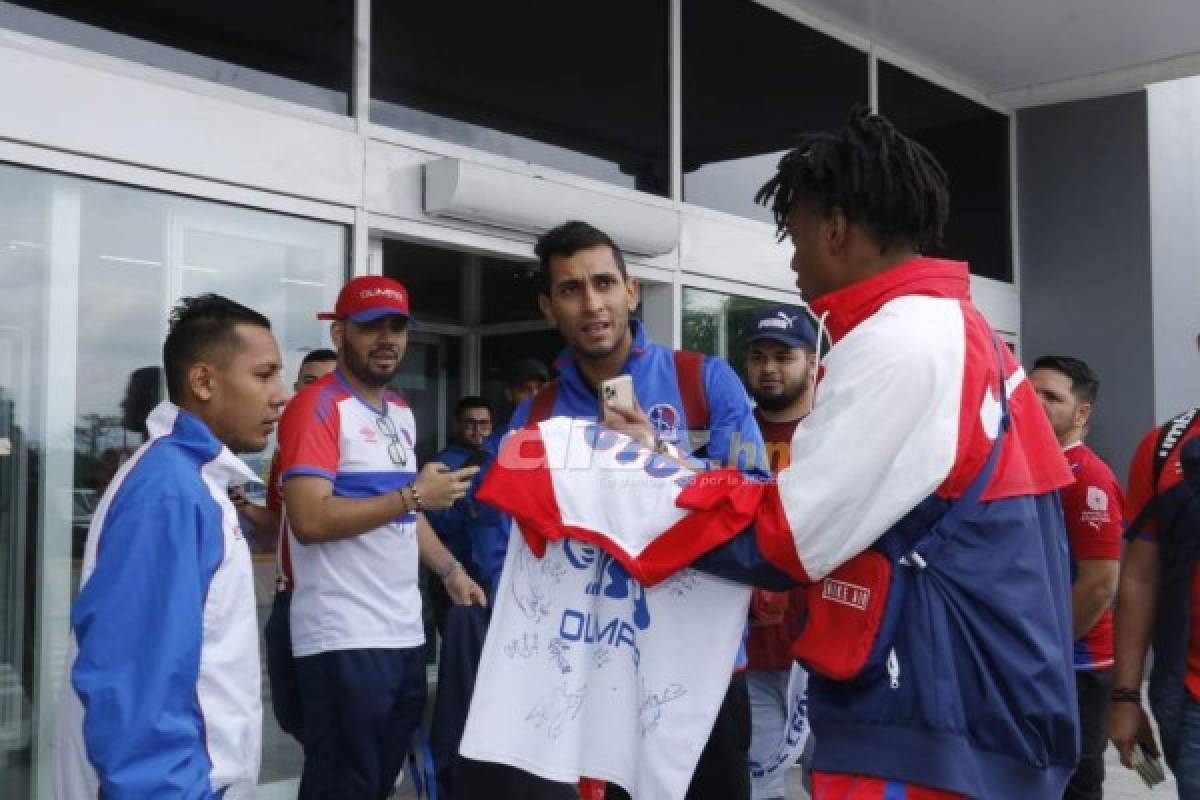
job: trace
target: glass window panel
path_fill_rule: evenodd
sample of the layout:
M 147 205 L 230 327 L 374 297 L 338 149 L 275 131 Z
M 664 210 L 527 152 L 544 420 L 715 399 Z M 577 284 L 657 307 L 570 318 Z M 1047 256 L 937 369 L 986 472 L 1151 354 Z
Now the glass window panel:
M 537 262 L 522 262 L 486 257 L 481 259 L 481 322 L 486 324 L 538 320 L 544 319 L 536 303 L 539 289 L 539 267 Z
M 50 322 L 48 310 L 51 209 L 50 189 L 39 173 L 0 168 L 0 797 L 23 798 L 30 794 L 33 764 L 31 745 L 36 682 L 36 600 L 38 544 L 40 540 L 39 509 L 47 442 L 43 410 L 47 385 L 46 329 Z
M 505 3 L 476 0 L 454 3 L 376 1 L 372 3 L 371 116 L 375 122 L 659 195 L 668 192 L 667 4 L 664 0 L 610 0 L 601 9 L 593 5 L 545 0 Z
M 0 3 L 0 26 L 129 60 L 343 114 L 348 113 L 352 71 L 354 3 L 349 0 L 258 0 L 251 2 L 216 0 L 200 3 L 166 3 L 155 0 L 18 0 Z
M 691 203 L 771 223 L 770 211 L 753 203 L 754 194 L 773 173 L 781 154 L 793 146 L 799 133 L 838 127 L 854 104 L 866 104 L 868 87 L 866 54 L 748 0 L 708 0 L 683 4 L 683 198 Z
M 741 338 L 747 333 L 755 315 L 766 308 L 779 305 L 778 302 L 687 287 L 683 288 L 682 349 L 697 351 L 726 359 L 745 383 L 745 363 L 746 349 L 741 344 Z
M 545 364 L 551 377 L 555 376 L 554 362 L 565 346 L 562 338 L 558 331 L 547 326 L 546 330 L 484 336 L 481 340 L 481 395 L 491 403 L 497 422 L 497 429 L 503 429 L 515 408 L 507 401 L 505 393 L 509 370 L 516 361 L 526 358 L 535 358 Z
M 1008 282 L 1012 282 L 1009 123 L 1008 117 L 887 63 L 879 62 L 878 70 L 880 112 L 889 118 L 900 130 L 923 144 L 935 155 L 948 173 L 951 199 L 949 220 L 945 231 L 944 246 L 930 254 L 967 261 L 973 274 Z
M 83 542 L 97 501 L 117 469 L 145 439 L 145 416 L 162 395 L 161 347 L 170 308 L 181 295 L 217 291 L 268 315 L 283 354 L 288 384 L 308 349 L 329 345 L 327 325 L 315 319 L 316 312 L 331 308 L 344 279 L 347 236 L 343 226 L 0 165 L 0 797 L 27 799 L 32 756 L 28 736 L 33 687 L 42 686 L 39 718 L 52 714 L 66 654 L 54 642 L 65 642 L 64 621 L 45 612 L 35 617 L 34 586 L 61 593 L 59 606 L 77 589 Z M 264 746 L 261 780 L 267 784 L 299 775 L 300 747 L 277 728 L 264 680 Z M 265 623 L 274 587 L 273 536 L 247 537 L 257 545 L 254 566 L 260 623 Z M 63 374 L 74 376 L 73 402 L 56 397 Z M 51 418 L 51 399 L 60 407 L 73 405 L 74 420 Z M 265 478 L 267 460 L 260 454 L 246 459 Z M 47 437 L 46 430 L 67 430 L 66 442 Z M 50 652 L 49 663 L 36 663 L 36 652 Z M 55 459 L 69 466 L 61 476 L 54 468 Z M 66 563 L 58 567 L 60 542 Z M 53 341 L 68 345 L 52 353 Z
M 462 252 L 399 240 L 387 239 L 384 243 L 384 274 L 401 282 L 408 289 L 411 310 L 418 325 L 422 322 L 462 323 L 462 291 L 464 270 L 469 256 Z

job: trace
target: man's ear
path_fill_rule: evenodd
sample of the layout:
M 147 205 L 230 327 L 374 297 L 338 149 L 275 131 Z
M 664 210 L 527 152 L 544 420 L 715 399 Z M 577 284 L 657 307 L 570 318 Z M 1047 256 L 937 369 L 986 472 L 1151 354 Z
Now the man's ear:
M 1086 428 L 1090 421 L 1090 416 L 1093 406 L 1089 403 L 1080 403 L 1076 408 L 1073 421 L 1076 427 L 1082 428 Z
M 345 325 L 343 320 L 334 320 L 330 326 L 330 336 L 336 350 L 341 351 L 344 341 L 344 329 Z
M 640 282 L 637 278 L 627 276 L 625 280 L 628 303 L 628 311 L 631 313 L 635 312 L 640 304 L 641 287 Z
M 840 208 L 835 206 L 821 223 L 822 239 L 830 254 L 841 254 L 849 247 L 850 227 L 849 221 L 845 214 Z
M 539 293 L 537 298 L 539 309 L 546 320 L 551 326 L 557 329 L 558 325 L 556 317 L 553 311 L 551 299 L 548 294 Z
M 202 361 L 197 361 L 190 366 L 187 372 L 187 383 L 191 394 L 199 400 L 207 402 L 212 398 L 215 392 L 215 383 L 216 379 L 215 370 L 210 363 Z

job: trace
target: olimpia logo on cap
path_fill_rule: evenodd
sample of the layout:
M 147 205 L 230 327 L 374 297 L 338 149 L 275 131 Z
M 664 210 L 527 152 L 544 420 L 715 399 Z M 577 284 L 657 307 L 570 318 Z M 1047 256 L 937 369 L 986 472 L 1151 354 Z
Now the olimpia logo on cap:
M 406 288 L 396 280 L 382 276 L 360 276 L 349 281 L 340 291 L 334 311 L 318 313 L 318 320 L 350 319 L 356 322 L 364 323 L 389 315 L 410 316 L 409 297 Z

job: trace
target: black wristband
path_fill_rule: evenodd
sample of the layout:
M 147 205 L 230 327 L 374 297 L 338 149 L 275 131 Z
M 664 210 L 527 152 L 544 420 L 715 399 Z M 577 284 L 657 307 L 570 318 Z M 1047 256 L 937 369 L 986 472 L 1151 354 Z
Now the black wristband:
M 1126 702 L 1135 703 L 1140 705 L 1142 701 L 1141 691 L 1137 689 L 1116 687 L 1112 689 L 1110 693 L 1110 698 L 1112 702 Z

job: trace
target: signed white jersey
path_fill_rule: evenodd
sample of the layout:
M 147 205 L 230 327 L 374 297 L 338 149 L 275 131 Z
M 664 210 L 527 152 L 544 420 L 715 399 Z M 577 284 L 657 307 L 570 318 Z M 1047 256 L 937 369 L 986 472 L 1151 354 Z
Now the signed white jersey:
M 523 433 L 546 455 L 541 464 L 498 464 L 525 485 L 526 511 L 522 525 L 535 525 L 547 507 L 546 491 L 560 510 L 559 530 L 511 536 L 461 750 L 466 757 L 509 764 L 552 780 L 573 782 L 583 775 L 617 783 L 641 800 L 669 800 L 683 798 L 728 686 L 742 636 L 751 590 L 686 568 L 647 589 L 633 579 L 620 561 L 643 554 L 656 537 L 689 515 L 672 502 L 690 473 L 635 450 L 628 439 L 588 424 L 557 417 Z M 620 480 L 624 501 L 618 510 L 594 502 L 596 487 Z M 536 556 L 524 537 L 529 535 L 543 554 Z M 592 543 L 602 541 L 619 559 Z

